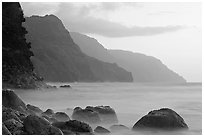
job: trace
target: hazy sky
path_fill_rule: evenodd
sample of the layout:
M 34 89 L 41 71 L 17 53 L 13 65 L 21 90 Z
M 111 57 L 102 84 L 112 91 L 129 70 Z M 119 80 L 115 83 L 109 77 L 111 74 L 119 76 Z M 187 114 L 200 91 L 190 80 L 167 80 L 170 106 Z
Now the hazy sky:
M 106 48 L 111 49 L 122 49 L 146 54 L 158 58 L 171 69 L 184 77 L 187 81 L 192 82 L 202 81 L 202 55 L 201 16 L 201 3 L 180 2 L 169 3 L 153 2 L 118 3 L 109 2 L 103 3 L 72 3 L 69 2 L 65 3 L 21 3 L 25 16 L 53 14 L 59 17 L 69 31 L 74 31 L 83 33 L 95 38 Z

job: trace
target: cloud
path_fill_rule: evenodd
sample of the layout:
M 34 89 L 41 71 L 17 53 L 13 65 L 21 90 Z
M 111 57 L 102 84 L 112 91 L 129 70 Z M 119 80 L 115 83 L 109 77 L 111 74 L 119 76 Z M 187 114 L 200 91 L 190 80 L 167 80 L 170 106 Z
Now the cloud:
M 96 3 L 73 3 L 67 2 L 69 3 L 61 3 L 56 5 L 50 4 L 52 5 L 46 6 L 44 5 L 45 8 L 42 8 L 42 6 L 38 6 L 36 10 L 40 10 L 41 13 L 45 13 L 47 9 L 47 15 L 51 11 L 62 20 L 63 23 L 69 31 L 84 33 L 96 34 L 101 35 L 107 37 L 119 37 L 140 36 L 147 36 L 156 35 L 164 33 L 176 31 L 185 28 L 182 26 L 167 26 L 149 27 L 145 27 L 135 26 L 130 28 L 117 22 L 112 22 L 106 19 L 92 16 L 92 13 L 97 13 L 101 11 L 105 12 L 106 13 L 112 12 L 122 7 L 137 8 L 141 8 L 143 4 L 137 3 L 116 3 L 112 2 Z M 26 7 L 32 6 L 34 5 L 23 5 Z M 54 11 L 52 10 L 55 5 L 56 10 Z M 31 11 L 35 8 L 30 8 Z

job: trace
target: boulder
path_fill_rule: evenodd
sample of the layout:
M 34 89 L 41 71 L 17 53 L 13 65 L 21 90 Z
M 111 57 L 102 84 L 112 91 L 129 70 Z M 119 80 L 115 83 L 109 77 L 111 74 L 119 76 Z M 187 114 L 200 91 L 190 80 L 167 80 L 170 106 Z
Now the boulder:
M 123 125 L 119 124 L 120 125 L 112 125 L 110 128 L 111 131 L 118 131 L 129 130 L 129 128 Z
M 22 130 L 23 126 L 23 124 L 18 121 L 14 119 L 10 119 L 6 121 L 5 120 L 4 124 L 8 130 L 9 130 L 11 134 L 15 134 L 16 131 L 21 130 Z
M 28 104 L 26 106 L 28 110 L 30 110 L 37 114 L 41 114 L 43 111 L 39 108 L 35 106 Z
M 60 88 L 70 88 L 72 86 L 68 85 L 61 85 Z
M 95 112 L 99 113 L 100 118 L 103 123 L 117 123 L 118 121 L 116 113 L 113 108 L 112 108 L 109 106 L 98 106 L 94 107 L 90 106 L 87 106 L 86 109 L 91 110 Z
M 2 109 L 2 122 L 3 122 L 10 119 L 14 119 L 20 122 L 22 122 L 20 118 L 19 119 L 17 112 L 18 114 L 18 112 L 10 108 L 7 108 L 3 106 Z
M 94 132 L 102 134 L 106 134 L 111 132 L 105 128 L 101 126 L 97 126 L 94 130 Z
M 2 135 L 11 135 L 11 133 L 10 132 L 4 124 L 2 124 Z
M 35 115 L 31 115 L 27 116 L 23 123 L 24 124 L 24 128 L 27 133 L 31 135 L 62 135 L 62 134 L 61 130 L 57 128 L 52 126 L 46 119 Z
M 90 109 L 83 109 L 79 107 L 76 107 L 73 112 L 72 117 L 72 119 L 85 122 L 92 124 L 100 123 L 101 122 L 98 112 L 96 112 Z
M 54 114 L 54 111 L 51 109 L 47 109 L 46 111 L 41 114 L 44 115 L 50 116 Z
M 63 112 L 58 112 L 52 115 L 54 116 L 51 116 L 57 120 L 57 121 L 61 121 L 61 122 L 70 120 L 69 116 L 65 113 Z
M 42 117 L 49 121 L 51 123 L 58 122 L 58 120 L 52 117 L 46 115 L 42 115 Z
M 133 130 L 142 129 L 153 129 L 151 128 L 158 129 L 166 130 L 183 129 L 188 129 L 188 127 L 183 118 L 178 114 L 174 111 L 168 108 L 161 108 L 163 109 L 155 110 L 154 110 L 150 112 L 146 115 L 142 117 L 139 121 L 137 121 L 133 127 Z
M 86 123 L 75 120 L 68 120 L 70 121 L 62 122 L 56 122 L 52 124 L 54 126 L 62 130 L 63 131 L 69 132 L 68 131 L 70 132 L 68 133 L 83 134 L 92 134 L 92 128 L 87 124 Z
M 23 112 L 27 111 L 26 110 L 26 106 L 24 102 L 15 94 L 13 90 L 7 89 L 3 89 L 2 94 L 2 105 L 8 108 L 10 108 Z

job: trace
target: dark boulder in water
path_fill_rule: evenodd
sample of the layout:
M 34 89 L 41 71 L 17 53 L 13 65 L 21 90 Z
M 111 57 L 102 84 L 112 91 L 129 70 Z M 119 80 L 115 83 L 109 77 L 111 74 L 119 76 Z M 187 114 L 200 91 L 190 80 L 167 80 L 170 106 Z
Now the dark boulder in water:
M 146 115 L 143 117 L 138 121 L 136 123 L 133 127 L 133 130 L 142 129 L 148 129 L 150 128 L 166 130 L 183 129 L 188 129 L 188 127 L 183 118 L 174 111 L 170 109 L 166 108 L 163 108 L 159 110 L 154 110 L 150 112 Z
M 105 128 L 101 126 L 97 126 L 94 130 L 94 132 L 102 134 L 106 134 L 111 132 Z
M 13 90 L 8 89 L 4 89 L 2 92 L 2 105 L 8 108 L 10 108 L 23 112 L 27 111 L 26 110 L 26 106 L 24 102 L 15 94 Z
M 72 86 L 68 85 L 61 85 L 60 88 L 70 88 Z
M 83 109 L 79 107 L 76 107 L 73 112 L 72 117 L 73 119 L 85 122 L 92 124 L 100 123 L 101 121 L 99 115 L 99 113 L 94 111 L 90 109 Z
M 10 119 L 6 121 L 5 120 L 4 124 L 8 130 L 9 130 L 11 134 L 15 134 L 15 132 L 17 132 L 23 128 L 23 124 L 18 121 L 14 119 Z
M 129 128 L 123 125 L 119 124 L 120 125 L 112 125 L 110 128 L 111 131 L 118 131 L 129 130 Z
M 58 121 L 63 121 L 61 122 L 66 121 L 70 120 L 69 116 L 66 114 L 67 113 L 62 112 L 56 112 L 55 115 L 54 113 L 52 117 L 56 119 Z
M 26 105 L 27 109 L 28 109 L 32 111 L 37 114 L 41 114 L 43 111 L 39 108 L 35 106 L 28 104 Z
M 98 106 L 94 107 L 90 106 L 87 106 L 85 109 L 91 110 L 95 112 L 99 113 L 100 118 L 103 123 L 117 123 L 118 121 L 116 113 L 114 109 L 109 106 Z
M 62 134 L 61 130 L 57 128 L 52 126 L 47 120 L 41 117 L 34 115 L 30 115 L 28 116 L 27 116 L 23 123 L 24 124 L 24 128 L 27 133 L 31 135 L 62 135 Z
M 51 109 L 47 109 L 46 111 L 41 114 L 44 115 L 50 116 L 54 114 L 54 111 Z
M 56 122 L 52 124 L 54 126 L 62 130 L 64 134 L 65 131 L 67 135 L 67 133 L 73 134 L 71 133 L 78 134 L 92 134 L 92 128 L 87 124 L 86 123 L 75 120 L 68 120 L 70 121 L 62 122 Z

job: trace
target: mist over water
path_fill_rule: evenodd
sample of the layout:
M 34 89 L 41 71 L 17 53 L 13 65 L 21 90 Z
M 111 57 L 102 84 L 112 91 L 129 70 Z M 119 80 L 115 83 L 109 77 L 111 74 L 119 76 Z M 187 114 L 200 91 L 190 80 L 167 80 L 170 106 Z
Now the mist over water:
M 63 88 L 40 90 L 16 90 L 16 92 L 22 99 L 26 104 L 31 104 L 37 106 L 43 110 L 50 108 L 54 110 L 55 112 L 60 111 L 65 111 L 71 118 L 72 111 L 75 107 L 79 106 L 83 108 L 89 105 L 93 106 L 102 105 L 106 105 L 111 106 L 115 110 L 118 117 L 119 123 L 117 124 L 123 124 L 131 129 L 136 122 L 143 116 L 147 114 L 149 111 L 166 107 L 170 108 L 177 112 L 181 116 L 182 116 L 189 127 L 189 130 L 185 131 L 168 132 L 158 131 L 143 132 L 125 131 L 112 132 L 112 134 L 202 134 L 202 85 L 200 84 L 167 85 L 146 84 L 126 83 L 69 83 L 73 88 Z M 59 86 L 66 83 L 50 83 L 48 84 Z M 108 128 L 112 125 L 101 125 Z M 92 125 L 93 129 L 96 125 Z

